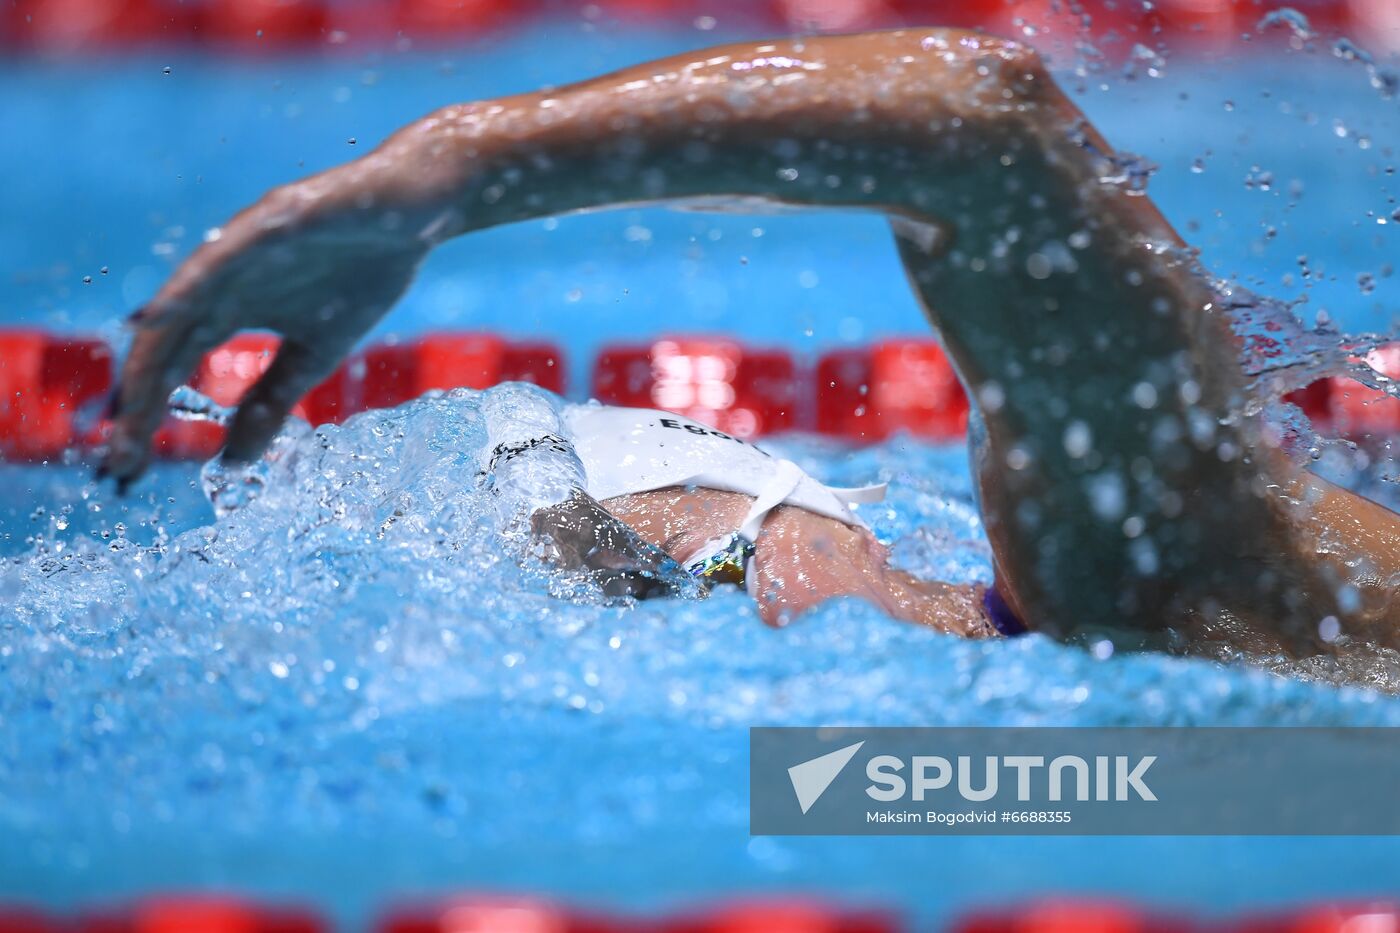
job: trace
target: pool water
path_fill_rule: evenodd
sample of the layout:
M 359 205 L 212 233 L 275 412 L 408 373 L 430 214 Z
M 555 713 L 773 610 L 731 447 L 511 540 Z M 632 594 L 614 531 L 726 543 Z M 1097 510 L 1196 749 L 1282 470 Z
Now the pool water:
M 1037 893 L 1095 891 L 1210 913 L 1392 889 L 1399 845 L 1386 839 L 750 838 L 747 831 L 747 727 L 760 724 L 1159 725 L 1400 725 L 1400 698 L 1237 666 L 1147 654 L 1106 656 L 1036 638 L 973 644 L 893 621 L 858 601 L 830 603 L 782 631 L 766 629 L 740 593 L 622 607 L 549 595 L 560 582 L 504 556 L 471 479 L 481 435 L 474 395 L 457 392 L 286 440 L 263 498 L 215 523 L 199 489 L 198 465 L 164 465 L 125 502 L 90 484 L 88 467 L 0 467 L 0 893 L 60 906 L 154 890 L 208 886 L 309 899 L 353 924 L 389 898 L 427 889 L 528 889 L 631 910 L 757 890 L 801 890 L 896 905 L 922 920 Z M 0 284 L 1 320 L 117 334 L 111 321 L 149 294 L 200 233 L 267 186 L 356 153 L 407 117 L 449 100 L 513 91 L 713 40 L 709 34 L 635 36 L 576 30 L 566 23 L 485 49 L 315 60 L 219 61 L 156 52 L 109 62 L 0 64 L 0 109 L 26 133 L 0 135 L 0 243 L 9 273 Z M 1396 109 L 1345 62 L 1299 53 L 1210 66 L 1174 59 L 1163 79 L 1111 80 L 1080 98 L 1112 139 L 1162 164 L 1152 191 L 1216 271 L 1328 312 L 1351 330 L 1389 330 L 1396 303 L 1391 225 Z M 605 341 L 638 336 L 637 326 L 719 331 L 805 353 L 922 328 L 882 226 L 868 217 L 741 218 L 631 210 L 504 228 L 443 249 L 380 335 L 456 326 L 552 336 L 579 362 Z M 903 566 L 944 580 L 986 580 L 990 569 L 962 450 L 899 439 L 854 452 L 808 437 L 772 443 L 832 484 L 890 481 L 889 503 L 864 512 Z
M 551 597 L 549 576 L 504 557 L 486 502 L 471 480 L 483 436 L 473 395 L 465 392 L 361 416 L 281 449 L 263 498 L 210 526 L 190 496 L 119 506 L 100 493 L 26 522 L 47 543 L 4 567 L 0 587 L 13 614 L 0 643 L 3 672 L 0 825 L 9 841 L 0 854 L 0 891 L 63 903 L 106 893 L 211 883 L 309 896 L 350 917 L 388 896 L 424 886 L 525 887 L 636 907 L 740 889 L 797 888 L 890 901 L 929 917 L 974 899 L 1047 889 L 1109 890 L 1209 907 L 1380 888 L 1391 843 L 1371 840 L 904 840 L 750 839 L 747 834 L 746 727 L 755 724 L 1135 724 L 1400 725 L 1400 700 L 1157 654 L 1107 658 L 1035 637 L 1010 642 L 972 643 L 890 620 L 861 602 L 831 603 L 780 632 L 766 629 L 741 593 L 620 608 Z M 893 483 L 890 501 L 865 513 L 905 567 L 949 581 L 988 578 L 987 555 L 960 451 L 898 441 L 839 458 L 822 442 L 791 440 L 778 446 L 835 484 L 877 478 Z M 85 477 L 59 469 L 13 471 L 29 502 L 65 499 Z M 1217 871 L 1221 851 L 1250 875 L 1225 886 Z M 153 485 L 178 491 L 194 470 L 167 468 Z M 1283 858 L 1312 866 L 1266 879 Z

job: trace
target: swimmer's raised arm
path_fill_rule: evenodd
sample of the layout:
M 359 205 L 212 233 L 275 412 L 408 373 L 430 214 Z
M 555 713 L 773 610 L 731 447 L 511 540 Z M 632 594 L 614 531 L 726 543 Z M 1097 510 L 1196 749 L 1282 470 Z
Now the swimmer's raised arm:
M 1328 575 L 1295 550 L 1298 476 L 1242 413 L 1245 391 L 1229 321 L 1215 309 L 1213 287 L 1179 248 L 1182 242 L 1030 51 L 1019 44 L 958 31 L 927 29 L 737 45 L 670 58 L 562 89 L 443 109 L 397 133 L 361 160 L 275 191 L 239 216 L 186 262 L 143 314 L 127 368 L 107 467 L 121 480 L 138 475 L 167 394 L 205 350 L 241 327 L 269 327 L 285 335 L 284 350 L 238 411 L 225 456 L 235 461 L 257 456 L 299 395 L 326 372 L 395 300 L 430 247 L 461 233 L 539 216 L 628 202 L 745 198 L 764 205 L 869 209 L 889 215 L 908 274 L 987 423 L 978 466 L 989 535 L 1012 608 L 1045 629 L 1134 624 L 1148 628 L 1224 612 L 1308 631 L 1318 617 L 1340 610 Z
M 1090 181 L 1109 166 L 1104 145 L 1045 74 L 1033 52 L 1015 44 L 963 32 L 930 30 L 735 45 L 663 60 L 559 90 L 445 108 L 403 129 L 366 157 L 274 191 L 231 220 L 187 260 L 136 319 L 137 335 L 125 371 L 107 469 L 121 480 L 139 475 L 170 390 L 192 370 L 200 355 L 239 329 L 267 326 L 287 338 L 283 355 L 246 401 L 232 429 L 226 456 L 236 461 L 256 457 L 299 395 L 328 371 L 403 292 L 420 260 L 433 245 L 458 234 L 526 218 L 624 202 L 713 197 L 752 197 L 766 202 L 882 210 L 911 222 L 900 224 L 914 243 L 927 243 L 937 225 L 967 249 L 1014 227 L 1019 216 L 1042 225 L 1051 212 L 1037 202 L 1028 175 L 1043 174 L 1047 152 L 1066 182 Z M 1094 198 L 1119 202 L 1115 212 L 1084 205 L 1104 231 L 1088 248 L 1134 249 L 1134 235 L 1174 244 L 1174 233 L 1145 199 Z

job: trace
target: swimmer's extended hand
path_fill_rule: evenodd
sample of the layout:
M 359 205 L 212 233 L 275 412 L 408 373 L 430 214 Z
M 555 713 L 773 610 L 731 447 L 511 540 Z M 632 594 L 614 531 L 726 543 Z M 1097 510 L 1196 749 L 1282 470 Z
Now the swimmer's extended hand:
M 232 422 L 224 458 L 235 463 L 255 459 L 273 437 L 292 406 L 340 362 L 358 339 L 401 295 L 428 246 L 392 224 L 391 214 L 354 199 L 372 188 L 362 164 L 355 176 L 338 169 L 271 192 L 215 233 L 181 265 L 152 301 L 133 315 L 134 339 L 111 404 L 115 423 L 101 471 L 125 487 L 146 469 L 152 436 L 165 416 L 168 396 L 187 377 L 204 354 L 240 330 L 259 327 L 281 334 L 282 346 L 271 366 L 244 398 Z
M 577 490 L 568 500 L 533 513 L 531 525 L 535 535 L 548 543 L 552 558 L 563 567 L 585 569 L 600 585 L 606 596 L 642 599 L 670 596 L 698 595 L 699 589 L 695 582 L 676 561 L 644 540 L 633 530 L 583 491 Z

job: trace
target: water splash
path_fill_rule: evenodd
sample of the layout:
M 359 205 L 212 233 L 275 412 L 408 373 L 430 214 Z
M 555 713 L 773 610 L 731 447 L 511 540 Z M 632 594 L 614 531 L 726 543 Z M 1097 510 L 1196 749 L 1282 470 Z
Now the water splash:
M 1348 38 L 1342 37 L 1333 44 L 1333 55 L 1342 61 L 1359 63 L 1365 68 L 1370 85 L 1385 99 L 1393 99 L 1400 91 L 1400 75 L 1392 71 L 1378 66 L 1374 58 L 1369 52 Z
M 194 422 L 202 422 L 225 426 L 231 421 L 235 409 L 219 404 L 188 385 L 183 385 L 176 388 L 171 394 L 168 401 L 168 408 L 172 416 L 179 420 Z
M 1259 296 L 1237 285 L 1217 281 L 1218 306 L 1229 318 L 1240 345 L 1239 359 L 1244 372 L 1251 380 L 1251 388 L 1260 406 L 1287 393 L 1303 388 L 1320 379 L 1333 376 L 1342 376 L 1400 397 L 1391 380 L 1368 365 L 1364 357 L 1371 351 L 1396 339 L 1393 335 L 1368 334 L 1346 335 L 1323 317 L 1314 327 L 1307 327 L 1296 314 L 1297 305 Z
M 1071 131 L 1070 138 L 1073 143 L 1096 157 L 1099 182 L 1107 186 L 1119 188 L 1131 196 L 1142 196 L 1146 194 L 1151 178 L 1160 169 L 1159 165 L 1141 156 L 1126 151 L 1106 152 L 1097 146 L 1087 132 L 1087 126 L 1080 121 Z
M 1166 74 L 1167 61 L 1164 55 L 1153 49 L 1140 43 L 1135 43 L 1122 70 L 1122 76 L 1124 80 L 1136 80 L 1141 73 L 1153 78 L 1160 78 Z
M 1280 7 L 1265 14 L 1256 24 L 1256 31 L 1261 33 L 1280 28 L 1288 30 L 1292 37 L 1302 42 L 1307 42 L 1316 38 L 1317 34 L 1313 29 L 1307 16 L 1293 7 Z
M 1036 636 L 1005 642 L 970 642 L 891 620 L 861 601 L 833 601 L 780 631 L 764 627 L 745 594 L 721 589 L 709 598 L 614 606 L 504 553 L 494 506 L 474 479 L 485 438 L 477 394 L 459 390 L 313 431 L 294 426 L 265 461 L 262 494 L 148 543 L 57 530 L 0 566 L 0 824 L 10 856 L 74 888 L 86 883 L 71 858 L 109 867 L 138 845 L 196 838 L 218 866 L 243 866 L 249 846 L 284 848 L 323 871 L 328 854 L 305 840 L 327 837 L 358 856 L 389 838 L 446 877 L 488 878 L 510 840 L 546 840 L 558 851 L 684 852 L 730 877 L 770 871 L 756 862 L 733 865 L 733 839 L 744 837 L 743 735 L 750 724 L 1163 725 L 1400 725 L 1400 701 L 1300 682 L 1339 673 L 1258 657 L 1294 679 L 1207 661 L 1083 651 Z M 965 451 L 897 440 L 853 452 L 820 441 L 780 440 L 774 449 L 834 485 L 889 480 L 891 497 L 865 515 L 908 571 L 956 582 L 989 580 L 989 552 L 972 495 Z M 576 869 L 542 873 L 533 847 L 518 857 L 532 884 L 566 883 Z M 891 859 L 840 870 L 820 862 L 833 886 L 877 869 L 888 883 Z M 647 859 L 629 871 L 653 892 L 675 867 Z M 38 497 L 65 497 L 74 471 L 49 468 Z M 1384 688 L 1396 685 L 1394 660 L 1382 654 L 1365 673 Z M 925 873 L 898 888 L 925 891 Z

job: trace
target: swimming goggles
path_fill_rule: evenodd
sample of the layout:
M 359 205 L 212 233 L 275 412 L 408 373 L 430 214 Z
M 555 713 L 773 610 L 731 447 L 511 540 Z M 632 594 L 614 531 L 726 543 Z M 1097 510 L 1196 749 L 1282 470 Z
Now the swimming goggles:
M 755 544 L 737 531 L 719 539 L 714 548 L 701 552 L 706 555 L 693 560 L 687 565 L 687 571 L 708 588 L 721 584 L 730 584 L 747 589 L 748 573 L 755 551 Z

